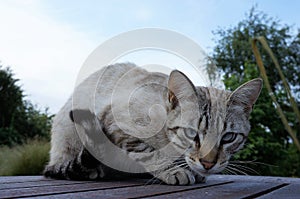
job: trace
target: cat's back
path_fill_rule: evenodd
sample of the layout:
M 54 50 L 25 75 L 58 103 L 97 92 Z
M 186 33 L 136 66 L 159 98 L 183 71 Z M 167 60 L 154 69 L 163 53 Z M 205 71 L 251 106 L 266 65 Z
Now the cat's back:
M 131 63 L 121 63 L 119 64 L 109 65 L 96 72 L 91 75 L 76 88 L 73 94 L 73 103 L 81 109 L 89 109 L 97 115 L 105 109 L 113 104 L 128 106 L 128 104 L 137 102 L 148 101 L 148 104 L 152 104 L 156 101 L 161 101 L 166 87 L 168 76 L 162 73 L 156 72 L 149 72 L 146 70 Z M 146 103 L 139 103 L 142 107 Z

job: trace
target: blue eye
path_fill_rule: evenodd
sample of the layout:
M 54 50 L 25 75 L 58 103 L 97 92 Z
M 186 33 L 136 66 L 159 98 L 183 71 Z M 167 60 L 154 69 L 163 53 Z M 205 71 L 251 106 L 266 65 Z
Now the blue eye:
M 192 129 L 185 129 L 184 132 L 186 136 L 187 137 L 191 139 L 193 139 L 198 135 L 197 131 L 196 131 Z
M 227 133 L 222 137 L 221 144 L 231 143 L 232 142 L 236 139 L 237 135 L 237 134 L 233 132 L 229 132 Z

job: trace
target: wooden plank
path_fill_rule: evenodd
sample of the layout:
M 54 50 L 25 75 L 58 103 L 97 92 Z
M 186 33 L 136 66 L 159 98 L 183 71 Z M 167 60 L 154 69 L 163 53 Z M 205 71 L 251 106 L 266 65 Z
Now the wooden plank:
M 148 185 L 146 185 L 148 180 L 137 180 L 131 179 L 130 182 L 126 181 L 97 182 L 56 180 L 47 179 L 41 176 L 28 176 L 6 177 L 0 177 L 0 198 L 25 197 L 33 197 L 37 196 L 47 198 L 64 198 L 68 197 L 77 198 L 90 198 L 102 196 L 100 198 L 139 198 L 143 197 L 166 198 L 181 197 L 200 198 L 198 197 L 211 198 L 218 197 L 222 194 L 222 199 L 225 198 L 246 197 L 250 198 L 257 197 L 274 198 L 275 193 L 279 193 L 280 196 L 290 196 L 292 197 L 300 195 L 300 178 L 294 178 L 271 177 L 257 176 L 242 176 L 216 175 L 208 178 L 207 183 L 205 183 L 189 186 Z M 284 185 L 286 187 L 280 187 Z
M 46 181 L 33 181 L 21 182 L 9 183 L 5 183 L 0 185 L 0 191 L 6 189 L 28 188 L 33 187 L 51 186 L 56 185 L 60 185 L 77 184 L 83 184 L 91 182 L 89 181 L 78 181 L 60 180 L 48 180 Z
M 235 183 L 231 183 L 218 186 L 214 187 L 208 187 L 203 189 L 189 190 L 191 191 L 182 192 L 178 192 L 166 195 L 160 195 L 145 197 L 148 198 L 156 199 L 160 199 L 171 198 L 169 199 L 178 198 L 184 198 L 197 199 L 201 198 L 209 199 L 213 199 L 222 197 L 222 199 L 243 198 L 248 197 L 254 194 L 258 193 L 276 186 L 278 186 L 278 184 L 269 183 L 263 182 L 233 182 Z
M 285 199 L 289 198 L 290 199 L 299 199 L 300 197 L 300 184 L 291 184 L 286 186 L 271 192 L 260 197 L 257 198 L 262 199 L 280 199 L 285 198 Z
M 125 182 L 120 181 L 116 182 L 93 182 L 82 184 L 59 185 L 48 186 L 36 187 L 25 188 L 17 189 L 19 188 L 13 189 L 5 189 L 0 191 L 0 198 L 10 198 L 23 197 L 36 196 L 50 194 L 59 194 L 66 193 L 81 192 L 95 190 L 111 188 L 126 187 L 137 186 L 144 185 L 144 182 L 138 182 L 134 181 L 130 182 Z
M 12 183 L 21 182 L 38 181 L 47 181 L 51 179 L 48 179 L 42 176 L 3 176 L 1 177 L 0 178 L 0 185 L 6 183 Z
M 295 178 L 279 177 L 259 176 L 254 176 L 234 175 L 213 175 L 208 178 L 208 180 L 222 180 L 230 178 L 232 180 L 254 181 L 267 182 L 287 183 L 300 183 L 300 178 Z M 3 176 L 5 177 L 0 177 L 0 185 L 4 183 L 27 182 L 40 181 L 52 181 L 52 179 L 46 178 L 42 176 Z
M 172 193 L 178 191 L 182 191 L 182 192 L 195 189 L 199 189 L 207 187 L 209 187 L 212 189 L 222 184 L 231 183 L 230 181 L 225 181 L 227 182 L 216 182 L 204 183 L 188 186 L 182 186 L 160 185 L 150 185 L 130 187 L 122 188 L 110 189 L 106 189 L 93 191 L 73 193 L 57 195 L 53 195 L 41 196 L 39 198 L 49 199 L 51 198 L 60 199 L 70 198 L 74 199 L 79 198 L 87 199 L 92 198 L 99 198 L 103 199 L 108 198 L 135 198 L 144 197 L 155 194 L 165 194 Z
M 283 183 L 287 183 L 300 184 L 300 178 L 295 178 L 281 177 L 263 176 L 254 176 L 236 175 L 211 175 L 213 176 L 209 176 L 208 180 L 220 180 L 229 179 L 234 181 L 238 181 L 257 182 L 266 182 Z

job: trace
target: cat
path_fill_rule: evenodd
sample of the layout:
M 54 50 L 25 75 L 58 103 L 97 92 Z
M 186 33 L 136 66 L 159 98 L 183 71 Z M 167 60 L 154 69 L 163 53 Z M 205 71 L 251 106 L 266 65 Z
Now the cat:
M 241 149 L 247 139 L 250 128 L 249 116 L 262 88 L 262 81 L 259 77 L 242 85 L 232 92 L 209 87 L 195 86 L 184 73 L 174 69 L 169 76 L 158 72 L 149 72 L 131 63 L 121 63 L 104 67 L 91 75 L 76 87 L 73 94 L 55 117 L 53 122 L 51 140 L 50 160 L 44 171 L 46 177 L 62 179 L 89 180 L 110 179 L 147 174 L 156 178 L 167 184 L 174 185 L 187 185 L 205 181 L 208 175 L 221 172 L 228 164 L 230 157 Z M 113 145 L 104 145 L 106 139 Z

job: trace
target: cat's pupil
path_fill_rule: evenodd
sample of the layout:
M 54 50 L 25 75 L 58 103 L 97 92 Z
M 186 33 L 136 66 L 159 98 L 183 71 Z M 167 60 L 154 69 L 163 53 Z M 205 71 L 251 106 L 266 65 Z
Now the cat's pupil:
M 196 148 L 200 148 L 200 141 L 198 133 L 194 138 L 194 140 L 193 140 L 195 143 Z

